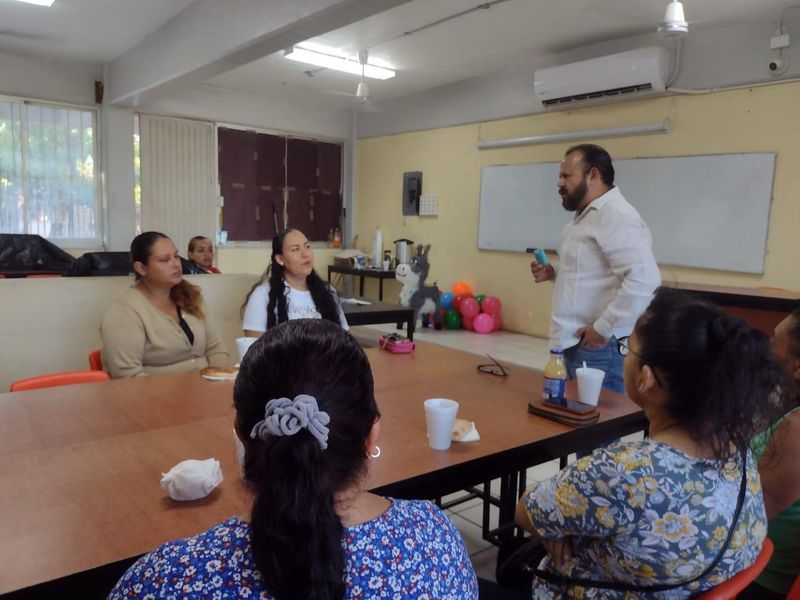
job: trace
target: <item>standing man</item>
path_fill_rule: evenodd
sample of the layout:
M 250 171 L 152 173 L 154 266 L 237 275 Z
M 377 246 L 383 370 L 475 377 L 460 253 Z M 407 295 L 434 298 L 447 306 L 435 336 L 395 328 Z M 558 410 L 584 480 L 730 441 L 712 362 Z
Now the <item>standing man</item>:
M 652 250 L 652 238 L 649 230 L 635 208 L 628 203 L 614 184 L 614 168 L 608 152 L 598 145 L 582 144 L 568 149 L 560 166 L 558 187 L 564 209 L 576 214 L 563 230 L 558 272 L 552 265 L 543 266 L 535 261 L 531 263 L 531 271 L 536 282 L 555 280 L 550 337 L 551 348 L 562 349 L 569 377 L 575 379 L 575 369 L 585 361 L 588 366 L 602 369 L 606 374 L 603 386 L 614 391 L 623 392 L 622 357 L 618 351 L 616 339 L 630 335 L 636 320 L 648 305 L 654 291 L 660 284 L 660 274 Z

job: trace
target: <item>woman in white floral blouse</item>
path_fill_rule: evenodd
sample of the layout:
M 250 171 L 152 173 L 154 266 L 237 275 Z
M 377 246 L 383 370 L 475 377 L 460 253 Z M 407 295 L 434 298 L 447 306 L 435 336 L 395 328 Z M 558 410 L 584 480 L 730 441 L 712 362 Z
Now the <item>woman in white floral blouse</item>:
M 779 411 L 773 393 L 781 383 L 781 370 L 771 353 L 767 337 L 711 305 L 674 290 L 661 288 L 637 323 L 634 334 L 617 342 L 624 358 L 624 378 L 627 395 L 642 408 L 649 421 L 649 437 L 639 442 L 615 442 L 581 459 L 552 478 L 529 487 L 517 507 L 516 523 L 541 538 L 548 552 L 533 583 L 533 598 L 684 598 L 723 582 L 755 561 L 766 535 L 766 518 L 757 467 L 748 449 L 749 439 Z M 740 490 L 744 491 L 741 512 L 734 523 Z M 746 462 L 746 488 L 742 488 L 742 455 Z

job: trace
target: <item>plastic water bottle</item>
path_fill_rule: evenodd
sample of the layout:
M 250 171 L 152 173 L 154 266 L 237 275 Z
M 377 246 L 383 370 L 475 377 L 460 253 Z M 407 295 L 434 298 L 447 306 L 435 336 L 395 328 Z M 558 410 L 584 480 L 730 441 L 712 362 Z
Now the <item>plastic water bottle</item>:
M 372 255 L 373 259 L 373 267 L 379 269 L 381 268 L 383 252 L 383 242 L 382 233 L 379 227 L 380 226 L 376 226 L 373 243 L 373 251 Z
M 558 401 L 563 400 L 567 376 L 567 372 L 562 351 L 558 349 L 554 349 L 550 351 L 550 358 L 543 372 L 544 380 L 543 392 L 542 394 L 543 400 Z

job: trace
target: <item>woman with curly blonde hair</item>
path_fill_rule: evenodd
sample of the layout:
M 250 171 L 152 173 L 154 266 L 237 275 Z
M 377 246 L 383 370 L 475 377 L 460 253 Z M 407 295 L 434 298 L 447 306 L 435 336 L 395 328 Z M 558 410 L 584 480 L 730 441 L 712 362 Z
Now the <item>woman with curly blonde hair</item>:
M 164 234 L 152 231 L 140 234 L 132 241 L 130 250 L 132 267 L 136 278 L 135 284 L 116 300 L 104 318 L 101 327 L 103 365 L 113 378 L 129 377 L 157 373 L 198 370 L 208 366 L 227 367 L 229 356 L 213 322 L 205 313 L 200 289 L 183 279 L 180 258 L 173 242 Z

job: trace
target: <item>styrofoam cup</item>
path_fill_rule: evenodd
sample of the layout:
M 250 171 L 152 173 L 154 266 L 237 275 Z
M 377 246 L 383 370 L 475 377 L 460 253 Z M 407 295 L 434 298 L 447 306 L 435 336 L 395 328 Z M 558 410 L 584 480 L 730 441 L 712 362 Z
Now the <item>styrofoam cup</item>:
M 576 374 L 578 390 L 578 396 L 581 403 L 593 406 L 597 406 L 601 389 L 605 374 L 601 369 L 586 367 L 580 367 L 575 370 Z
M 240 337 L 236 339 L 237 349 L 240 361 L 242 361 L 248 349 L 258 338 L 250 337 Z
M 449 399 L 439 398 L 432 398 L 424 401 L 424 407 L 426 418 L 428 440 L 430 447 L 436 450 L 445 450 L 449 449 L 451 443 L 453 426 L 455 421 L 459 406 L 458 402 Z

